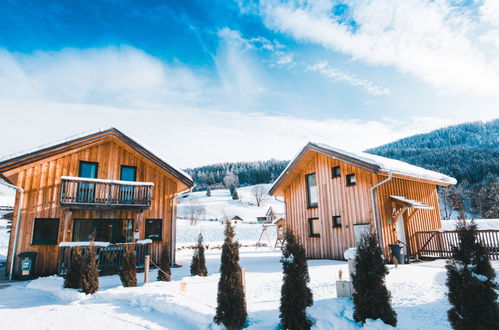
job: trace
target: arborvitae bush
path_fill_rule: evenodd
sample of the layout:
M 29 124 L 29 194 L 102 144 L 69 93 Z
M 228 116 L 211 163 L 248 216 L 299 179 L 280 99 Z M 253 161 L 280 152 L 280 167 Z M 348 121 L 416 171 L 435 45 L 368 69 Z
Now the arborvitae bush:
M 239 243 L 234 240 L 234 230 L 229 220 L 226 220 L 225 234 L 225 238 L 222 250 L 220 270 L 221 274 L 218 287 L 216 315 L 213 320 L 218 324 L 222 323 L 229 329 L 239 329 L 243 327 L 247 318 L 245 295 L 241 275 L 241 269 L 239 265 Z
M 301 246 L 292 232 L 288 231 L 285 235 L 285 243 L 282 252 L 281 262 L 283 266 L 283 284 L 281 290 L 281 298 L 280 311 L 281 327 L 284 329 L 310 329 L 311 323 L 307 318 L 305 311 L 307 307 L 312 306 L 313 302 L 313 298 L 311 290 L 307 286 L 310 280 L 304 248 Z
M 200 233 L 198 237 L 198 240 L 197 245 L 194 250 L 191 264 L 190 269 L 191 275 L 194 276 L 207 276 L 207 271 L 205 261 L 205 257 L 204 252 L 205 248 L 203 244 L 203 237 L 201 233 Z
M 69 267 L 66 273 L 64 281 L 64 288 L 81 289 L 81 266 L 82 258 L 81 253 L 79 248 L 75 248 L 71 257 Z
M 390 303 L 391 296 L 385 285 L 385 277 L 388 273 L 388 270 L 384 263 L 382 255 L 382 251 L 379 246 L 375 235 L 370 233 L 366 233 L 362 237 L 358 245 L 355 261 L 356 267 L 355 272 L 352 276 L 352 283 L 355 291 L 353 295 L 354 309 L 354 321 L 365 323 L 366 319 L 380 319 L 385 323 L 394 326 L 397 324 L 397 316 Z
M 96 257 L 96 247 L 92 242 L 84 253 L 83 260 L 81 267 L 81 287 L 82 291 L 86 294 L 92 294 L 98 291 L 99 287 L 99 278 L 98 263 Z
M 168 246 L 166 243 L 163 247 L 161 256 L 160 265 L 159 263 L 160 270 L 158 270 L 157 280 L 160 281 L 170 281 L 171 279 L 170 258 Z
M 136 267 L 135 246 L 133 245 L 126 245 L 124 251 L 124 255 L 123 259 L 122 268 L 120 272 L 120 278 L 122 283 L 124 287 L 136 287 L 137 285 Z
M 211 192 L 212 194 L 211 190 L 211 189 L 212 188 L 208 187 L 206 194 L 207 197 L 211 197 Z
M 238 195 L 237 190 L 234 189 L 234 194 L 232 195 L 232 199 L 235 200 L 239 200 L 239 196 Z
M 447 273 L 448 299 L 452 307 L 448 312 L 448 318 L 451 325 L 454 329 L 499 329 L 499 307 L 497 301 L 498 296 L 495 289 L 499 288 L 495 282 L 495 273 L 491 265 L 486 249 L 477 238 L 476 224 L 473 220 L 469 225 L 463 220 L 458 222 L 456 230 L 458 231 L 459 245 L 453 248 L 453 259 L 448 261 L 447 267 Z

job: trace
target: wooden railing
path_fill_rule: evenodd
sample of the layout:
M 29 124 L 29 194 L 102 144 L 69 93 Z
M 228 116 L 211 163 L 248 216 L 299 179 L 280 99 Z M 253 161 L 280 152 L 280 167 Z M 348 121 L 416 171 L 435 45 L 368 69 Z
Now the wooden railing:
M 452 258 L 452 247 L 459 245 L 459 237 L 457 231 L 423 231 L 421 232 L 416 232 L 417 255 L 421 257 L 444 258 Z M 487 248 L 491 260 L 499 260 L 499 230 L 477 230 L 477 239 Z
M 148 209 L 151 203 L 153 183 L 144 182 L 133 182 L 83 178 L 73 177 L 61 177 L 61 191 L 60 202 L 63 207 L 78 208 L 82 209 L 103 208 L 138 209 Z
M 99 272 L 101 275 L 116 274 L 121 270 L 126 245 L 135 244 L 136 265 L 139 270 L 144 268 L 145 255 L 150 255 L 151 244 L 149 243 L 140 244 L 130 243 L 124 243 L 122 244 L 112 244 L 104 247 L 100 246 L 96 246 L 96 250 Z M 60 251 L 59 258 L 59 266 L 58 271 L 59 275 L 65 275 L 69 266 L 71 258 L 75 252 L 76 249 L 80 249 L 82 256 L 85 252 L 87 247 L 79 246 L 80 247 L 73 246 L 69 247 L 59 247 Z

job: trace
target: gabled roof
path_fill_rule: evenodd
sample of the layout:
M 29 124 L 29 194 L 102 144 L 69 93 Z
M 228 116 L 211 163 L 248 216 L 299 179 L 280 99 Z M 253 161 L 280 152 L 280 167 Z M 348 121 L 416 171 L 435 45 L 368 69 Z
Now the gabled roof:
M 301 160 L 310 152 L 315 152 L 330 157 L 372 173 L 385 175 L 391 172 L 394 177 L 400 177 L 408 179 L 414 179 L 420 181 L 424 181 L 446 186 L 457 183 L 457 180 L 449 176 L 400 161 L 384 157 L 363 152 L 355 152 L 347 151 L 324 144 L 309 142 L 288 164 L 284 170 L 274 183 L 269 192 L 271 195 L 275 193 L 279 187 L 291 173 Z
M 177 168 L 167 163 L 155 155 L 136 140 L 126 135 L 115 128 L 109 128 L 109 129 L 93 131 L 53 143 L 35 148 L 22 153 L 10 155 L 0 159 L 0 173 L 8 171 L 52 156 L 73 150 L 109 138 L 114 138 L 118 139 L 130 147 L 135 151 L 189 187 L 193 187 L 193 180 L 188 174 Z

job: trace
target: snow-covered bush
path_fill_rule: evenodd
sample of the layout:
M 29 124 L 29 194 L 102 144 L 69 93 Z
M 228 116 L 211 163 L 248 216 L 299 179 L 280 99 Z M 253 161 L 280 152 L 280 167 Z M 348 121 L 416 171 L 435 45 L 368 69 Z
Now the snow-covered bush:
M 354 321 L 365 323 L 367 319 L 380 319 L 387 324 L 397 326 L 397 315 L 391 306 L 391 293 L 386 289 L 385 277 L 388 273 L 388 270 L 384 263 L 381 249 L 379 246 L 375 235 L 371 233 L 365 233 L 362 237 L 357 247 L 355 259 L 355 272 L 352 276 L 352 283 L 355 291 L 353 295 L 354 309 Z
M 198 237 L 198 241 L 196 246 L 194 250 L 191 264 L 190 268 L 190 272 L 192 276 L 207 276 L 208 272 L 206 267 L 205 258 L 205 249 L 203 241 L 203 235 L 200 233 Z
M 281 326 L 282 329 L 310 329 L 311 323 L 307 318 L 305 311 L 307 307 L 312 306 L 313 302 L 313 296 L 308 284 L 310 280 L 304 247 L 300 245 L 295 236 L 290 230 L 285 235 L 285 243 L 283 248 L 281 261 L 283 269 L 283 284 L 281 290 L 280 312 Z
M 228 219 L 225 223 L 225 240 L 222 249 L 220 272 L 220 279 L 218 285 L 217 303 L 216 314 L 213 321 L 218 324 L 223 324 L 229 329 L 238 329 L 243 327 L 246 322 L 247 314 L 245 295 L 241 275 L 241 269 L 239 265 L 239 243 L 234 240 L 234 230 L 230 221 Z
M 448 297 L 449 301 L 452 306 L 448 313 L 448 319 L 454 329 L 497 329 L 499 325 L 499 307 L 497 301 L 498 296 L 495 290 L 498 286 L 495 282 L 495 273 L 490 263 L 487 251 L 486 249 L 477 238 L 476 230 L 477 226 L 475 222 L 467 223 L 464 221 L 459 221 L 456 227 L 459 238 L 459 245 L 453 248 L 453 259 L 448 262 L 447 267 L 447 285 L 449 289 Z

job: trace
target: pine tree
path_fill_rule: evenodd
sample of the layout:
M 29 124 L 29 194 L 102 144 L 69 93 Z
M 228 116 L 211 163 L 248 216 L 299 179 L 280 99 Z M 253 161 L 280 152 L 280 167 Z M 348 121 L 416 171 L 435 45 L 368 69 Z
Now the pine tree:
M 166 243 L 163 247 L 161 256 L 160 265 L 160 270 L 158 270 L 157 280 L 160 281 L 170 281 L 171 279 L 170 259 L 168 246 Z
M 283 266 L 283 284 L 281 290 L 280 316 L 282 329 L 310 329 L 311 323 L 307 318 L 305 311 L 307 307 L 312 306 L 313 302 L 313 297 L 310 289 L 307 285 L 310 280 L 304 248 L 301 246 L 292 232 L 288 231 L 285 235 L 285 244 L 283 248 L 281 262 Z
M 86 294 L 92 294 L 98 291 L 99 287 L 99 280 L 98 263 L 96 259 L 96 247 L 92 241 L 83 256 L 83 261 L 81 267 L 81 287 L 82 291 Z
M 218 324 L 222 323 L 229 329 L 239 329 L 243 327 L 246 321 L 247 315 L 245 296 L 241 275 L 241 269 L 239 265 L 239 243 L 234 240 L 234 230 L 229 220 L 226 220 L 225 234 L 225 238 L 222 250 L 220 270 L 221 274 L 218 287 L 216 315 L 213 320 Z
M 357 248 L 357 252 L 355 260 L 356 268 L 355 274 L 352 275 L 352 282 L 355 292 L 353 295 L 354 309 L 354 321 L 365 323 L 366 319 L 380 319 L 385 323 L 394 326 L 397 324 L 397 316 L 390 303 L 391 296 L 385 285 L 385 277 L 389 272 L 383 261 L 382 251 L 379 246 L 375 234 L 367 233 L 362 236 Z
M 82 260 L 81 256 L 81 252 L 79 248 L 75 248 L 73 254 L 70 259 L 70 264 L 65 276 L 64 283 L 64 288 L 81 289 L 81 264 Z
M 194 276 L 207 276 L 207 271 L 205 261 L 203 238 L 202 234 L 200 233 L 198 237 L 198 242 L 196 247 L 195 247 L 190 268 L 191 275 Z
M 487 250 L 477 238 L 476 224 L 473 220 L 469 225 L 463 220 L 458 222 L 456 229 L 458 231 L 459 245 L 453 248 L 453 259 L 448 262 L 447 267 L 447 279 L 446 283 L 449 289 L 448 300 L 452 306 L 448 313 L 448 318 L 451 325 L 454 329 L 499 329 L 499 306 L 497 302 L 498 295 L 495 291 L 498 287 L 495 281 L 495 273 L 490 263 Z
M 133 245 L 126 245 L 124 250 L 124 254 L 125 254 L 123 259 L 122 268 L 120 272 L 120 278 L 122 283 L 124 287 L 136 287 L 137 285 L 136 267 L 135 246 Z

